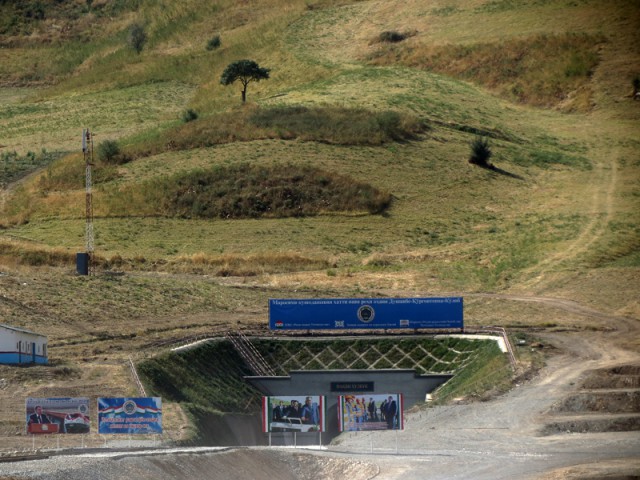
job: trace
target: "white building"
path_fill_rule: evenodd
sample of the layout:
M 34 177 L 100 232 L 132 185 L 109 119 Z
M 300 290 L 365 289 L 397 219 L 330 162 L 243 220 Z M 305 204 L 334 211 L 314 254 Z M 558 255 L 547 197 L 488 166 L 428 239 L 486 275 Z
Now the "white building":
M 28 364 L 32 363 L 43 364 L 48 364 L 47 337 L 24 329 L 10 326 L 4 324 L 0 324 L 0 363 L 5 364 Z

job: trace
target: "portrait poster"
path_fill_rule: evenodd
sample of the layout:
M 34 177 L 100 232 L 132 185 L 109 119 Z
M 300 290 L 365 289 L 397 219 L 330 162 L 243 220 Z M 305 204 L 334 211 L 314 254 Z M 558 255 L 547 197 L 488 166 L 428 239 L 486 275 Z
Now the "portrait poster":
M 67 397 L 59 398 L 37 398 L 31 397 L 26 399 L 26 427 L 27 433 L 34 434 L 51 434 L 55 433 L 64 434 L 83 434 L 90 433 L 89 399 L 84 397 L 78 398 L 71 398 Z

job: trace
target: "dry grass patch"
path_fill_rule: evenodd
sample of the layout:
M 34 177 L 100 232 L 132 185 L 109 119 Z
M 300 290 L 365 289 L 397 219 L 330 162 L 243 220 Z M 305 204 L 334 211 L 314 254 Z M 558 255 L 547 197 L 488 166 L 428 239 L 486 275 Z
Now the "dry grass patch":
M 15 240 L 0 239 L 0 258 L 14 259 L 16 265 L 36 267 L 45 266 L 66 266 L 73 265 L 75 261 L 75 253 L 72 253 L 65 249 L 61 248 L 49 248 L 23 241 Z
M 376 65 L 388 65 L 399 64 L 433 71 L 475 81 L 521 103 L 526 103 L 538 106 L 552 106 L 564 101 L 571 95 L 577 96 L 574 102 L 575 106 L 585 105 L 582 95 L 590 95 L 589 84 L 590 78 L 599 61 L 598 46 L 605 41 L 605 37 L 583 34 L 539 35 L 531 38 L 505 40 L 495 43 L 485 43 L 470 45 L 449 45 L 437 47 L 422 44 L 406 47 L 402 45 L 385 45 L 371 56 L 371 62 Z
M 328 264 L 327 260 L 310 258 L 292 253 L 288 254 L 279 254 L 275 253 L 258 255 L 228 255 L 214 256 L 202 253 L 198 253 L 190 256 L 180 256 L 170 262 L 169 267 L 175 271 L 185 271 L 195 273 L 212 273 L 217 276 L 254 276 L 269 273 L 294 272 L 308 270 L 315 270 L 326 268 Z

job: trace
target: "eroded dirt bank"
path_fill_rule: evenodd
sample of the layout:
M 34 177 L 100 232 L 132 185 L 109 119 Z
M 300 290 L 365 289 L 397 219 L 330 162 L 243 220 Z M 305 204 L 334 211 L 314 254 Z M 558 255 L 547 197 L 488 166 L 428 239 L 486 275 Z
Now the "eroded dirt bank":
M 96 453 L 71 456 L 63 455 L 50 457 L 46 459 L 0 464 L 0 479 L 29 477 L 37 479 L 68 480 L 119 480 L 123 478 L 148 479 L 200 479 L 223 480 L 231 479 L 244 480 L 264 479 L 281 480 L 340 480 L 347 478 L 354 480 L 367 480 L 375 477 L 380 471 L 376 465 L 358 459 L 317 456 L 299 452 L 259 449 L 232 449 L 206 450 L 193 448 L 167 453 L 150 451 L 133 453 Z

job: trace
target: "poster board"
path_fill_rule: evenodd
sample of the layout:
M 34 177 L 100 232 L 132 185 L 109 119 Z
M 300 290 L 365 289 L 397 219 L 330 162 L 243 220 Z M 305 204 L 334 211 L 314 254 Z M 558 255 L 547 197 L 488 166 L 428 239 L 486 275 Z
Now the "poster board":
M 269 325 L 271 330 L 331 330 L 354 329 L 463 329 L 463 297 L 451 297 L 437 298 L 376 298 L 292 299 L 269 299 Z
M 83 434 L 90 433 L 89 399 L 82 397 L 42 398 L 28 397 L 25 402 L 26 418 L 26 432 L 32 434 L 51 434 L 55 433 L 66 434 Z
M 302 394 L 290 396 L 265 396 L 262 400 L 262 432 L 288 432 L 305 433 L 322 432 L 326 431 L 326 400 L 324 396 Z
M 162 434 L 162 397 L 138 397 L 136 398 L 98 398 L 98 433 L 103 434 Z
M 397 393 L 385 394 L 358 394 L 340 395 L 338 402 L 339 432 L 350 431 L 393 430 L 404 430 L 404 418 L 403 413 L 404 407 L 402 394 Z

